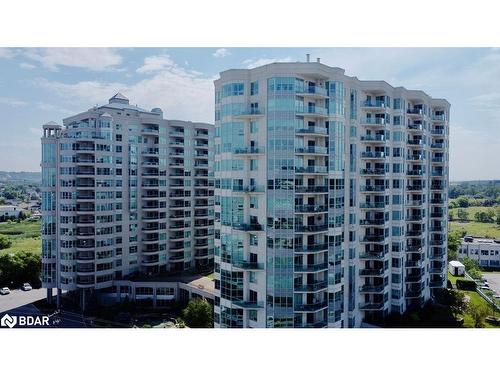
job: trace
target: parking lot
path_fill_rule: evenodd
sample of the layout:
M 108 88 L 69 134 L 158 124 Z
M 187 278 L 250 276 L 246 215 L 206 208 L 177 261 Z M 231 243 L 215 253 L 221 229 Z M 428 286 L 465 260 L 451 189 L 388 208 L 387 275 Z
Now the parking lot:
M 483 277 L 486 278 L 490 288 L 494 291 L 495 294 L 500 294 L 500 272 L 494 272 L 496 273 L 490 272 L 483 272 Z
M 46 297 L 47 289 L 45 288 L 38 289 L 33 289 L 30 291 L 23 291 L 19 289 L 11 290 L 11 293 L 7 295 L 0 295 L 0 313 L 6 311 L 17 308 L 21 306 L 27 305 L 42 299 Z M 56 293 L 56 289 L 53 290 L 53 295 L 57 294 Z

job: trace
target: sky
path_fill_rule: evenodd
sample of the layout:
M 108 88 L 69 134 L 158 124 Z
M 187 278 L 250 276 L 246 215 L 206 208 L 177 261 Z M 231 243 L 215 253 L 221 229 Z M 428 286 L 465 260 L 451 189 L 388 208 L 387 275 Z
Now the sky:
M 369 80 L 384 80 L 394 86 L 423 90 L 433 97 L 447 99 L 451 104 L 450 127 L 450 180 L 500 179 L 500 99 L 500 49 L 496 48 L 123 48 L 0 48 L 0 170 L 15 171 L 39 171 L 41 126 L 51 120 L 61 124 L 63 118 L 85 111 L 96 104 L 103 104 L 117 92 L 121 92 L 130 99 L 131 103 L 147 109 L 162 107 L 165 118 L 196 121 L 213 122 L 213 109 L 214 97 L 213 82 L 221 71 L 233 68 L 250 68 L 277 61 L 305 61 L 306 52 L 310 54 L 313 62 L 319 56 L 322 63 L 345 69 L 347 75 Z

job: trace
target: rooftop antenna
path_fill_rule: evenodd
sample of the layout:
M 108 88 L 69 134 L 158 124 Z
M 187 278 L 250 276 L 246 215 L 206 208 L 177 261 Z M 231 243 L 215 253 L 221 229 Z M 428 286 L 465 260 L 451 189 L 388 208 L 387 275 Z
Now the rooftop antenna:
M 310 62 L 310 54 L 306 54 L 306 62 Z

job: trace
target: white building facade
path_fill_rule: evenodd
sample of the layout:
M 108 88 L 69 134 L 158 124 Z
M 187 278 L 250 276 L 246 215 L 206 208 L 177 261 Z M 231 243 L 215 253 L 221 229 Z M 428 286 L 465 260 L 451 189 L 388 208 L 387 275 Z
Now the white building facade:
M 43 126 L 42 149 L 42 287 L 78 292 L 83 307 L 96 290 L 106 293 L 117 293 L 117 281 L 133 278 L 207 271 L 213 268 L 213 125 L 164 119 L 162 111 L 157 108 L 150 111 L 129 104 L 129 99 L 118 93 L 106 104 L 65 119 L 63 127 L 51 122 Z
M 252 69 L 234 69 L 223 72 L 215 83 L 215 327 L 359 327 L 362 322 L 378 322 L 390 313 L 402 313 L 412 307 L 419 307 L 432 296 L 432 289 L 446 286 L 447 212 L 449 104 L 445 99 L 434 99 L 423 92 L 392 86 L 383 81 L 363 81 L 344 75 L 344 70 L 327 66 L 318 62 L 275 63 Z
M 457 253 L 458 259 L 463 259 L 466 257 L 478 261 L 481 267 L 487 268 L 500 269 L 500 241 L 491 239 L 481 238 L 472 238 L 468 241 L 462 240 Z

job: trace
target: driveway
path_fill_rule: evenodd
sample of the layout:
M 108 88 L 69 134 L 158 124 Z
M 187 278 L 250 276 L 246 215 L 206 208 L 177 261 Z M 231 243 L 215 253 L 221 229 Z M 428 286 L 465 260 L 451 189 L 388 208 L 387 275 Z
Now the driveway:
M 30 291 L 15 290 L 11 290 L 11 293 L 7 295 L 0 295 L 0 313 L 6 311 L 14 309 L 22 306 L 27 305 L 47 297 L 47 288 L 41 288 L 39 289 L 33 289 Z M 53 295 L 55 296 L 58 290 L 54 288 L 53 291 Z

